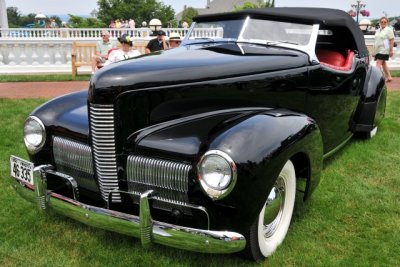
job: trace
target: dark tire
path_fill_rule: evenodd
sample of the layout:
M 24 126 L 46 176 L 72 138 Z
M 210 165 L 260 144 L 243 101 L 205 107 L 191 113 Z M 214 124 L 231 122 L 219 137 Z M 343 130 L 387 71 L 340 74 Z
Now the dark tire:
M 288 231 L 293 212 L 295 202 L 296 186 L 296 178 L 294 166 L 290 160 L 284 166 L 269 195 L 267 200 L 255 222 L 251 226 L 249 230 L 245 235 L 247 243 L 243 255 L 247 258 L 257 261 L 260 261 L 273 254 L 285 238 Z

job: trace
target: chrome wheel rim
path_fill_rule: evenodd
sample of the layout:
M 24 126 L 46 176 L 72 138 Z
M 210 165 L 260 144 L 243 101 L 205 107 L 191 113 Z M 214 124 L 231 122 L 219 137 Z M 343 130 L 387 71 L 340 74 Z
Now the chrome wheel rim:
M 269 195 L 265 205 L 264 220 L 263 226 L 264 238 L 268 238 L 272 237 L 275 233 L 282 219 L 282 214 L 283 214 L 286 190 L 285 191 L 286 184 L 284 178 L 281 176 L 279 176 L 272 189 Z

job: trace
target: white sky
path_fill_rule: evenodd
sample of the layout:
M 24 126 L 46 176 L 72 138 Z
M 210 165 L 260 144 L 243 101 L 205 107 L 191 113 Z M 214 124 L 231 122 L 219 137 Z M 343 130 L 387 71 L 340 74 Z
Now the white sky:
M 92 10 L 97 7 L 97 0 L 5 0 L 7 7 L 14 6 L 23 14 L 35 13 L 54 14 L 64 14 L 85 15 L 89 15 Z M 275 7 L 282 6 L 322 7 L 335 8 L 347 11 L 349 10 L 351 4 L 356 4 L 357 0 L 275 0 Z M 371 15 L 371 18 L 378 18 L 386 13 L 389 16 L 400 16 L 400 0 L 365 0 L 361 2 L 367 4 L 366 9 L 370 11 Z M 170 5 L 174 8 L 176 13 L 182 11 L 184 5 L 200 8 L 204 8 L 206 6 L 207 0 L 162 0 L 163 4 Z

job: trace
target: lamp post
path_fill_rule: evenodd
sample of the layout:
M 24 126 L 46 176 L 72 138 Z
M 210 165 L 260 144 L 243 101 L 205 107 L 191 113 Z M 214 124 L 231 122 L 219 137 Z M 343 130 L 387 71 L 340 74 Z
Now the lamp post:
M 357 4 L 352 4 L 351 6 L 353 9 L 349 10 L 348 13 L 351 16 L 356 18 L 357 25 L 359 22 L 359 14 L 360 14 L 367 17 L 371 14 L 370 13 L 369 11 L 364 9 L 366 6 L 367 5 L 360 2 L 362 1 L 358 0 L 356 0 Z M 354 8 L 356 10 L 353 10 Z
M 152 19 L 151 21 L 150 19 L 149 26 L 150 29 L 153 33 L 153 35 L 157 35 L 156 34 L 160 29 L 161 31 L 162 24 L 160 20 L 158 19 Z

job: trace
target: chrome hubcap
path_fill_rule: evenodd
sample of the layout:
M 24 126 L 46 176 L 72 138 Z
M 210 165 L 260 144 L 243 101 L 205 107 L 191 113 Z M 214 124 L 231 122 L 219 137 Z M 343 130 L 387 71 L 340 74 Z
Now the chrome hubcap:
M 273 236 L 281 220 L 284 206 L 285 196 L 285 181 L 283 177 L 279 176 L 272 189 L 269 195 L 265 205 L 264 220 L 264 228 L 263 226 L 264 233 L 264 237 L 267 238 Z

